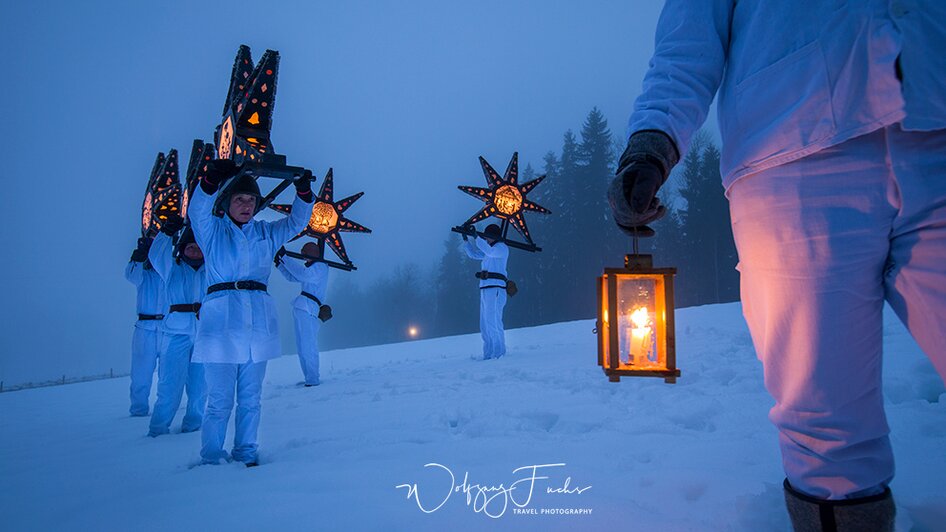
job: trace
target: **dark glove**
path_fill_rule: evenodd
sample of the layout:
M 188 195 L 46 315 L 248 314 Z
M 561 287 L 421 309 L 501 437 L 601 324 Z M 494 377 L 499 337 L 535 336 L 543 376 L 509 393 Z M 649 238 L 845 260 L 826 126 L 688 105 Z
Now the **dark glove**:
M 238 173 L 238 168 L 232 160 L 228 159 L 216 159 L 208 163 L 206 173 L 201 181 L 201 186 L 205 193 L 210 194 L 215 193 L 221 184 Z
M 174 215 L 168 218 L 162 225 L 160 229 L 163 233 L 167 235 L 172 237 L 178 233 L 183 226 L 183 219 L 179 216 Z
M 321 305 L 319 309 L 318 317 L 320 321 L 325 322 L 332 318 L 333 316 L 331 307 L 328 305 Z
M 466 233 L 461 233 L 462 240 L 465 242 L 468 241 L 469 237 Z
M 286 251 L 284 247 L 281 247 L 277 252 L 274 258 L 274 266 L 279 267 L 283 261 L 282 262 L 282 257 L 285 255 Z
M 311 171 L 305 170 L 302 176 L 301 176 L 293 182 L 298 196 L 307 201 L 311 192 L 311 182 L 313 178 Z
M 608 190 L 608 197 L 614 219 L 621 230 L 633 236 L 653 236 L 654 231 L 645 225 L 663 217 L 666 213 L 666 208 L 662 206 L 656 195 L 658 190 L 665 182 L 672 167 L 679 159 L 676 146 L 669 136 L 659 131 L 648 130 L 635 133 L 630 139 L 627 147 L 621 157 L 616 175 Z
M 134 262 L 145 263 L 148 259 L 148 253 L 153 242 L 152 238 L 142 237 L 138 239 L 136 248 L 133 252 L 130 260 Z

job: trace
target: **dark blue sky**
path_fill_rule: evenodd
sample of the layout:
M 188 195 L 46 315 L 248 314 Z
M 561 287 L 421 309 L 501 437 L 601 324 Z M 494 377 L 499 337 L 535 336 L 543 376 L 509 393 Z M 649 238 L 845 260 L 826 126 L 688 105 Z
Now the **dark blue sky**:
M 479 154 L 501 170 L 516 149 L 523 169 L 528 161 L 538 166 L 545 151 L 559 149 L 565 129 L 578 129 L 592 106 L 601 108 L 615 133 L 622 133 L 653 47 L 653 34 L 661 1 L 584 1 L 532 1 L 276 2 L 4 2 L 0 9 L 4 164 L 0 168 L 0 243 L 5 251 L 1 269 L 9 297 L 1 309 L 0 379 L 8 382 L 127 369 L 135 289 L 121 277 L 137 235 L 143 189 L 156 152 L 177 148 L 185 165 L 193 138 L 211 139 L 223 105 L 234 55 L 241 42 L 251 46 L 255 60 L 269 47 L 282 56 L 272 137 L 277 151 L 287 155 L 290 163 L 311 167 L 319 178 L 333 165 L 339 197 L 365 190 L 366 196 L 349 211 L 350 218 L 374 229 L 374 235 L 344 235 L 350 255 L 360 268 L 354 278 L 366 282 L 384 274 L 392 265 L 414 262 L 426 268 L 439 257 L 450 227 L 467 219 L 480 205 L 455 189 L 457 184 L 480 184 Z

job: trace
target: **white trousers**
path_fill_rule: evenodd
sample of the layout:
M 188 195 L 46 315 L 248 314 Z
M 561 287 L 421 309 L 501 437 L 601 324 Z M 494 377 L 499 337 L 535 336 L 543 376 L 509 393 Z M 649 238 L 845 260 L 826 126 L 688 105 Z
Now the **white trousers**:
M 149 435 L 156 436 L 169 433 L 170 426 L 180 406 L 185 388 L 187 392 L 187 405 L 181 428 L 181 432 L 192 432 L 200 429 L 206 402 L 206 385 L 202 364 L 190 362 L 193 349 L 193 338 L 185 334 L 163 334 L 158 375 L 157 398 L 154 406 L 149 429 Z
M 776 401 L 769 417 L 778 429 L 784 468 L 792 487 L 823 500 L 851 498 L 877 492 L 890 482 L 895 472 L 882 396 L 882 308 L 887 300 L 942 376 L 946 375 L 946 132 L 903 132 L 896 124 L 736 182 L 729 191 L 734 235 L 738 249 L 743 309 L 758 356 L 763 363 L 765 385 Z
M 480 326 L 483 343 L 483 359 L 501 358 L 506 352 L 503 321 L 503 310 L 507 300 L 506 289 L 498 288 L 480 288 Z
M 161 345 L 162 335 L 161 331 L 135 327 L 132 342 L 132 351 L 130 375 L 131 380 L 130 389 L 130 407 L 129 411 L 132 416 L 146 416 L 149 412 L 149 402 L 153 378 Z
M 204 363 L 204 373 L 207 385 L 207 404 L 201 429 L 202 446 L 201 451 L 201 463 L 218 463 L 222 459 L 228 459 L 230 455 L 224 450 L 227 428 L 234 403 L 234 392 L 236 392 L 236 413 L 234 443 L 232 454 L 232 459 L 246 463 L 258 461 L 258 449 L 257 436 L 260 419 L 260 404 L 262 385 L 265 374 L 266 361 L 256 363 L 250 362 L 239 364 L 217 363 Z
M 311 385 L 316 385 L 320 383 L 318 336 L 321 322 L 317 317 L 302 309 L 294 308 L 293 313 L 295 327 L 297 350 L 301 367 L 303 372 L 305 383 Z

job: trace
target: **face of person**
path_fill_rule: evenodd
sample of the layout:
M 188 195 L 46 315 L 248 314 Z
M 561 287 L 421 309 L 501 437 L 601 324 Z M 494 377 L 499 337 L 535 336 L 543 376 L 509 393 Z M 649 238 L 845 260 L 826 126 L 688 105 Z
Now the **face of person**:
M 228 212 L 231 218 L 241 224 L 246 223 L 253 217 L 256 205 L 257 197 L 251 194 L 236 194 L 231 197 Z
M 198 260 L 203 259 L 203 255 L 201 250 L 199 246 L 195 243 L 191 242 L 186 245 L 183 252 L 186 257 L 191 260 Z

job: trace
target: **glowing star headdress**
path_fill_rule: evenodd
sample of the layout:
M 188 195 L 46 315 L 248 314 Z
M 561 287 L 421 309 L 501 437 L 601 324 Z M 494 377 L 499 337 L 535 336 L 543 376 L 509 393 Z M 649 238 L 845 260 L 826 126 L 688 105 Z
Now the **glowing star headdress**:
M 287 165 L 285 156 L 275 153 L 270 139 L 279 63 L 279 53 L 268 49 L 254 67 L 249 47 L 241 44 L 235 59 L 221 122 L 215 132 L 216 155 L 218 159 L 231 159 L 239 168 L 239 175 L 249 175 L 256 179 L 260 177 L 269 177 L 283 180 L 257 203 L 257 212 L 263 209 L 294 181 L 305 173 L 305 168 Z M 225 209 L 222 203 L 228 198 L 227 189 L 237 179 L 233 179 L 225 185 L 218 197 L 215 213 L 222 215 Z
M 524 211 L 532 211 L 549 215 L 549 210 L 525 198 L 545 177 L 544 175 L 521 185 L 518 182 L 518 153 L 514 152 L 504 175 L 501 179 L 498 174 L 483 157 L 478 157 L 487 182 L 488 188 L 468 186 L 457 186 L 460 190 L 477 198 L 486 203 L 484 207 L 465 222 L 462 226 L 454 227 L 453 231 L 470 235 L 483 234 L 476 231 L 474 224 L 493 216 L 501 220 L 502 241 L 511 246 L 528 251 L 542 251 L 534 243 L 525 221 Z M 526 243 L 514 241 L 506 237 L 510 224 L 526 239 Z
M 363 196 L 363 191 L 338 201 L 334 201 L 333 170 L 329 169 L 321 187 L 312 210 L 312 214 L 306 228 L 291 240 L 296 240 L 303 237 L 309 237 L 315 239 L 319 247 L 321 257 L 317 261 L 324 262 L 330 266 L 350 271 L 356 269 L 348 256 L 339 232 L 371 233 L 370 229 L 346 218 L 344 214 L 353 203 Z M 340 263 L 324 259 L 324 250 L 326 242 L 344 263 Z M 287 215 L 291 213 L 291 205 L 270 205 L 270 208 Z M 305 260 L 313 260 L 313 257 L 287 251 L 286 255 Z
M 245 160 L 261 160 L 264 154 L 272 153 L 270 137 L 278 71 L 279 53 L 268 49 L 254 69 L 249 47 L 241 45 L 236 56 L 231 76 L 230 86 L 225 104 L 221 123 L 216 132 L 217 157 L 231 159 L 238 165 Z
M 155 236 L 165 222 L 172 217 L 180 216 L 181 196 L 181 187 L 179 175 L 177 150 L 171 149 L 166 158 L 160 151 L 152 170 L 142 207 L 142 236 Z

